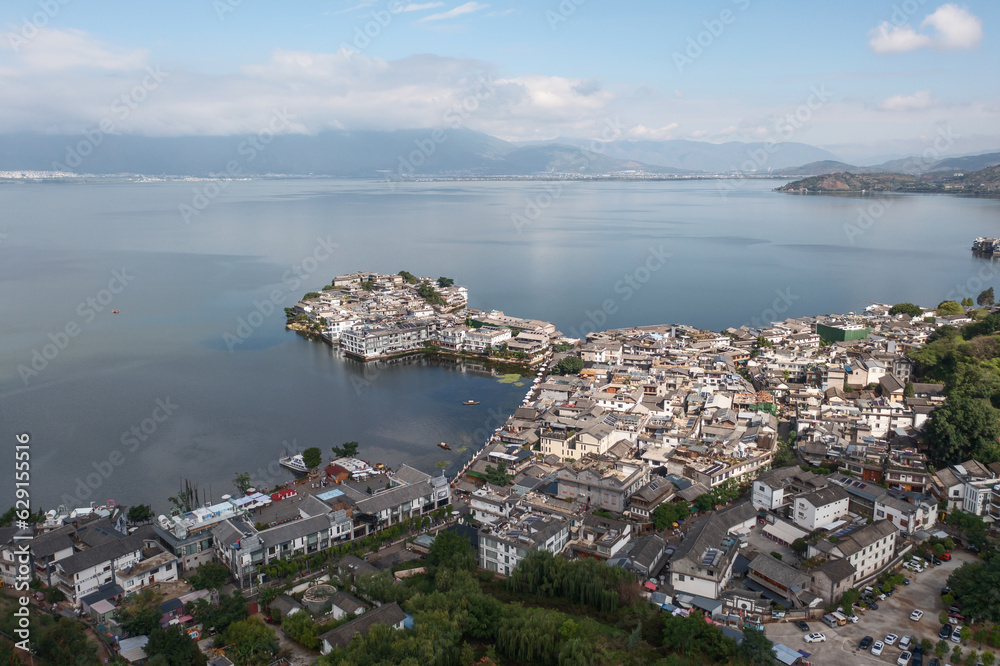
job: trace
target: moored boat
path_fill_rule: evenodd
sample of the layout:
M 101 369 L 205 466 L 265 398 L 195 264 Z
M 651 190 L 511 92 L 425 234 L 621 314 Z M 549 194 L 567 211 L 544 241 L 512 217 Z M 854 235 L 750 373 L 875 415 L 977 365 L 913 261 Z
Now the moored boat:
M 303 460 L 303 456 L 300 454 L 296 454 L 289 457 L 279 458 L 279 464 L 298 473 L 306 473 L 309 471 Z

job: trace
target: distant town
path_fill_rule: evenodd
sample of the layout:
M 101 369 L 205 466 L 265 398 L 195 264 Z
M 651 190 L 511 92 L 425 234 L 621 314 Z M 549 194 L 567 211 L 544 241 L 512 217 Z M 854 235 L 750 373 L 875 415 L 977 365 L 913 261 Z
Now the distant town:
M 862 314 L 811 316 L 716 332 L 679 324 L 626 328 L 590 333 L 583 341 L 567 338 L 548 322 L 468 308 L 468 290 L 450 279 L 362 271 L 340 276 L 287 309 L 288 327 L 315 336 L 363 361 L 417 353 L 448 354 L 519 364 L 530 388 L 521 404 L 452 479 L 402 465 L 392 470 L 360 461 L 357 444 L 297 456 L 303 473 L 295 482 L 269 489 L 252 487 L 250 478 L 235 479 L 236 492 L 212 504 L 181 493 L 168 514 L 154 516 L 146 506 L 61 507 L 38 516 L 31 530 L 29 567 L 40 611 L 83 618 L 109 652 L 129 663 L 142 663 L 150 636 L 135 627 L 135 597 L 158 590 L 151 628 L 179 626 L 213 664 L 242 663 L 210 638 L 206 617 L 234 594 L 279 624 L 286 663 L 338 663 L 379 625 L 405 634 L 413 625 L 413 614 L 390 588 L 407 589 L 408 580 L 441 566 L 443 535 L 456 536 L 480 574 L 513 581 L 540 556 L 601 564 L 600 575 L 625 580 L 640 600 L 668 617 L 704 617 L 740 646 L 749 632 L 766 631 L 780 663 L 831 663 L 819 643 L 801 651 L 802 631 L 793 627 L 817 620 L 833 630 L 868 618 L 884 595 L 935 562 L 949 568 L 973 557 L 953 547 L 984 548 L 946 516 L 989 523 L 1000 519 L 1000 463 L 968 460 L 935 466 L 922 433 L 933 412 L 946 404 L 945 384 L 918 381 L 913 353 L 948 331 L 991 319 L 992 293 L 982 295 L 983 307 L 870 304 Z M 0 527 L 0 571 L 8 587 L 19 581 L 19 528 Z M 952 605 L 956 623 L 972 623 L 972 610 Z M 309 627 L 308 640 L 299 638 L 299 623 Z

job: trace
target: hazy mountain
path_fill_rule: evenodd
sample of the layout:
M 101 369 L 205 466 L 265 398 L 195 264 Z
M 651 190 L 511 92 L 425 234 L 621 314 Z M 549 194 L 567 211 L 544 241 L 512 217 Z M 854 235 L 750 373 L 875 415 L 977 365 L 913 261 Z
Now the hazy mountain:
M 993 196 L 1000 192 L 1000 166 L 992 166 L 976 171 L 966 172 L 956 175 L 954 171 L 938 171 L 918 175 L 895 173 L 880 173 L 862 174 L 842 172 L 807 177 L 780 187 L 777 191 L 800 193 L 888 192 L 979 194 Z
M 53 170 L 98 174 L 195 175 L 222 174 L 231 168 L 238 175 L 278 174 L 299 175 L 315 174 L 348 177 L 405 177 L 415 175 L 525 175 L 555 173 L 601 174 L 631 169 L 670 173 L 678 170 L 647 166 L 569 146 L 520 146 L 473 130 L 422 130 L 326 132 L 314 136 L 281 135 L 266 143 L 257 137 L 151 137 L 96 134 L 92 136 L 0 135 L 0 171 Z
M 760 142 L 729 142 L 717 144 L 705 142 L 679 139 L 658 141 L 652 140 L 617 140 L 603 144 L 602 154 L 612 158 L 693 171 L 701 171 L 711 173 L 725 173 L 750 170 L 765 171 L 783 168 L 821 160 L 835 160 L 836 156 L 828 151 L 810 145 L 793 142 L 782 142 L 771 145 Z M 528 145 L 564 144 L 590 149 L 595 143 L 585 139 L 561 137 L 547 142 L 528 142 Z
M 866 174 L 881 173 L 892 173 L 913 175 L 930 174 L 941 172 L 955 172 L 978 171 L 1000 164 L 1000 152 L 989 153 L 949 158 L 933 161 L 927 161 L 918 156 L 912 156 L 891 160 L 878 165 L 863 167 L 832 161 L 815 162 L 780 170 L 774 175 L 787 176 L 818 176 L 837 173 Z

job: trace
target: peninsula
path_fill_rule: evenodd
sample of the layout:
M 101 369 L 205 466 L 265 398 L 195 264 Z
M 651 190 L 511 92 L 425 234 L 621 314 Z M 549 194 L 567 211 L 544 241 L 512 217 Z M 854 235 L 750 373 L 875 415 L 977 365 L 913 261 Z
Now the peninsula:
M 1000 194 L 1000 166 L 993 166 L 967 173 L 957 170 L 944 172 L 940 171 L 919 175 L 896 173 L 861 173 L 841 172 L 812 176 L 791 182 L 774 191 L 806 194 L 813 193 L 831 194 L 865 192 L 921 193 L 940 193 L 995 196 Z

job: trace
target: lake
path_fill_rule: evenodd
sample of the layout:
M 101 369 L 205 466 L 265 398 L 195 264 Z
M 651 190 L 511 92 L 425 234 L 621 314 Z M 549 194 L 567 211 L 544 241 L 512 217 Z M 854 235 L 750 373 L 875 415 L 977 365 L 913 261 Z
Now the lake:
M 1000 236 L 1000 204 L 996 200 L 922 195 L 806 196 L 772 193 L 781 181 L 547 182 L 435 182 L 411 183 L 299 179 L 225 182 L 121 182 L 0 184 L 0 436 L 11 445 L 17 432 L 31 433 L 32 496 L 37 505 L 144 502 L 162 511 L 185 478 L 214 498 L 231 491 L 234 474 L 248 471 L 261 486 L 291 478 L 274 463 L 281 452 L 358 440 L 364 459 L 453 474 L 521 399 L 528 387 L 505 383 L 479 368 L 421 360 L 366 366 L 284 330 L 282 309 L 339 274 L 361 269 L 451 277 L 470 290 L 470 305 L 554 322 L 567 336 L 617 326 L 680 322 L 714 330 L 799 315 L 862 310 L 870 301 L 933 304 L 1000 285 L 993 261 L 973 257 L 969 249 L 974 236 Z M 0 475 L 0 493 L 13 498 L 12 473 Z M 437 449 L 442 440 L 457 450 Z

